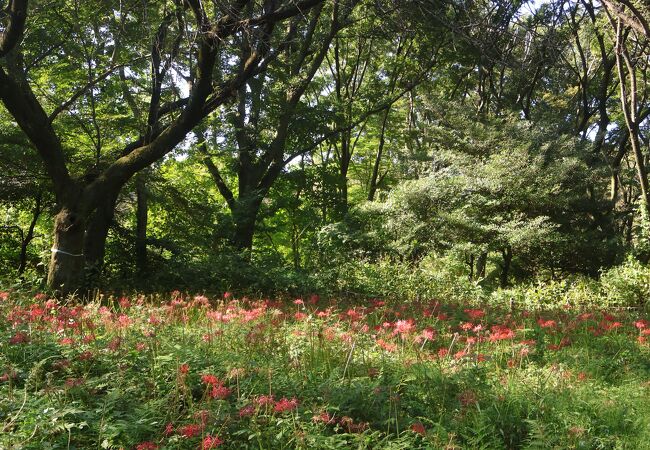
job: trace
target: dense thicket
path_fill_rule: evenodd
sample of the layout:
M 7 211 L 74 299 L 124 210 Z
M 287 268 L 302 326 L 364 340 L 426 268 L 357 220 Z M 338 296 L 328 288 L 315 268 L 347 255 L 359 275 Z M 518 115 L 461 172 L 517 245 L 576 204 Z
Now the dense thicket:
M 356 0 L 111 1 L 11 0 L 4 3 L 0 61 L 0 202 L 4 211 L 0 231 L 0 269 L 5 280 L 40 280 L 65 293 L 99 287 L 154 289 L 174 288 L 387 293 L 380 280 L 371 288 L 357 281 L 401 273 L 448 272 L 477 286 L 507 286 L 515 280 L 590 275 L 620 263 L 629 255 L 644 263 L 650 257 L 647 168 L 650 145 L 648 66 L 650 59 L 650 9 L 640 0 L 465 1 L 461 0 L 372 1 Z

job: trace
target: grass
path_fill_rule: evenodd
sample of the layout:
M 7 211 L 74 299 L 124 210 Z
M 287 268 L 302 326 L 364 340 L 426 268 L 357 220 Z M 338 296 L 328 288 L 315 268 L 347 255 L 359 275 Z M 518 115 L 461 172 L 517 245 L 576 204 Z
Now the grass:
M 0 449 L 167 449 L 244 448 L 501 449 L 641 449 L 650 448 L 650 324 L 646 313 L 633 310 L 606 311 L 561 309 L 530 311 L 436 301 L 402 304 L 369 301 L 362 305 L 318 298 L 290 301 L 236 299 L 229 295 L 217 299 L 173 293 L 169 296 L 108 298 L 85 305 L 60 303 L 42 294 L 0 293 Z

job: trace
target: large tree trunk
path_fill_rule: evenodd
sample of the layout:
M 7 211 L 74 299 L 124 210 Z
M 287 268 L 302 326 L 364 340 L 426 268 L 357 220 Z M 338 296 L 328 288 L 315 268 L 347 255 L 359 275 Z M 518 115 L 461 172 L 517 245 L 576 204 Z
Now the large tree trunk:
M 236 249 L 249 255 L 252 248 L 256 222 L 262 199 L 256 196 L 252 198 L 250 194 L 245 196 L 238 199 L 235 210 L 233 211 L 234 229 L 232 244 Z
M 88 287 L 96 288 L 103 270 L 106 244 L 108 233 L 114 217 L 115 207 L 118 195 L 117 193 L 109 196 L 103 204 L 99 206 L 92 216 L 86 228 L 84 239 L 85 274 Z
M 73 210 L 64 206 L 55 217 L 53 242 L 47 282 L 48 286 L 62 295 L 72 294 L 80 290 L 83 285 L 83 277 L 84 261 L 83 248 L 85 229 L 83 218 Z

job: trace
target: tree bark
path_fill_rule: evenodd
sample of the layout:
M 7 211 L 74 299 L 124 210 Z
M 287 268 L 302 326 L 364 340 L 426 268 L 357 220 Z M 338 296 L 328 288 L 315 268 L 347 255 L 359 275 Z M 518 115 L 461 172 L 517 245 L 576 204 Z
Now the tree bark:
M 478 255 L 476 263 L 476 275 L 477 279 L 480 279 L 485 278 L 486 269 L 488 253 L 487 252 L 483 252 Z
M 383 116 L 379 142 L 376 156 L 371 177 L 368 196 L 368 201 L 374 201 L 376 191 L 378 187 L 379 177 L 379 173 L 383 151 L 385 144 L 385 135 L 390 111 L 390 107 L 385 110 L 385 111 Z
M 83 248 L 85 227 L 83 219 L 76 211 L 64 206 L 55 217 L 53 242 L 47 283 L 50 287 L 62 295 L 72 294 L 79 291 L 83 286 L 83 277 L 84 261 Z
M 234 229 L 232 244 L 237 250 L 246 254 L 249 256 L 253 246 L 253 241 L 257 219 L 261 205 L 262 198 L 254 193 L 244 193 L 243 198 L 240 193 L 240 198 L 236 201 L 236 205 L 233 211 Z
M 84 238 L 85 279 L 87 287 L 92 288 L 96 288 L 104 267 L 105 248 L 109 230 L 113 222 L 116 200 L 117 202 L 118 192 L 108 196 L 107 200 L 95 210 L 87 225 Z

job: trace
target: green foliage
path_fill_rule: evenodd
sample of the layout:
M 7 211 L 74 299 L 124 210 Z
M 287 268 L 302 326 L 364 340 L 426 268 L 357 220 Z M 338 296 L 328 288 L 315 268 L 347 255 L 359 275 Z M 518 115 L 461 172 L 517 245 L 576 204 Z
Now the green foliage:
M 650 297 L 650 270 L 647 266 L 632 258 L 628 258 L 624 264 L 612 268 L 606 271 L 601 275 L 600 282 L 605 296 L 609 304 L 644 306 L 648 304 L 648 300 Z

